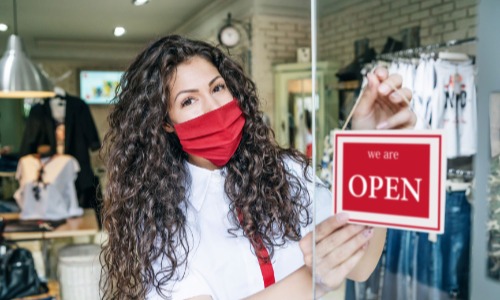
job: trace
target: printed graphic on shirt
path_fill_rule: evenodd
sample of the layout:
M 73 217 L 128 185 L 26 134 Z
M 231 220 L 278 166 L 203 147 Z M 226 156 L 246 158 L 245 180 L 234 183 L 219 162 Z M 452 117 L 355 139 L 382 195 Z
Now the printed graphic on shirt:
M 472 64 L 470 62 L 460 63 L 452 63 L 445 61 L 438 60 L 435 65 L 437 80 L 437 85 L 432 102 L 432 115 L 431 119 L 432 129 L 445 129 L 447 149 L 447 158 L 453 158 L 463 156 L 469 156 L 475 154 L 476 150 L 476 106 L 474 77 Z

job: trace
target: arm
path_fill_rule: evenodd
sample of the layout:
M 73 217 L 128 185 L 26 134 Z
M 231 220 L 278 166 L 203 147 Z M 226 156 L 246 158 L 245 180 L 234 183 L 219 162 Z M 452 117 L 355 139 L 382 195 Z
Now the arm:
M 317 235 L 317 276 L 322 277 L 322 283 L 316 285 L 316 296 L 320 297 L 332 289 L 339 287 L 347 276 L 359 268 L 363 276 L 368 276 L 376 265 L 381 253 L 375 245 L 383 246 L 384 240 L 374 243 L 368 241 L 374 237 L 373 230 L 364 226 L 347 224 L 347 215 L 341 213 L 327 219 L 318 225 L 316 229 Z M 245 299 L 248 300 L 275 299 L 301 300 L 306 299 L 313 299 L 312 287 L 313 287 L 311 268 L 312 262 L 312 233 L 308 233 L 300 242 L 306 264 L 282 280 L 259 292 Z M 363 265 L 358 262 L 366 262 L 373 265 L 372 269 L 355 267 Z M 191 297 L 190 300 L 211 300 L 210 296 Z M 385 230 L 380 231 L 385 238 Z
M 347 278 L 359 282 L 366 281 L 371 274 L 375 268 L 379 260 L 383 250 L 385 242 L 386 236 L 386 228 L 374 228 L 374 235 L 369 244 L 365 254 L 360 261 L 356 266 L 347 276 Z
M 316 264 L 317 280 L 321 278 L 316 285 L 316 296 L 320 297 L 327 292 L 340 286 L 348 274 L 351 274 L 362 261 L 369 261 L 375 266 L 380 255 L 376 248 L 370 249 L 375 243 L 367 242 L 374 237 L 373 229 L 363 226 L 347 224 L 347 214 L 340 213 L 321 222 L 316 228 Z M 312 233 L 308 233 L 300 242 L 300 247 L 304 254 L 305 265 L 300 268 L 279 282 L 262 291 L 248 298 L 249 300 L 270 299 L 313 299 L 312 289 L 313 285 L 311 272 L 313 259 L 312 250 Z M 369 275 L 372 270 L 363 272 Z M 384 245 L 382 240 L 380 244 Z
M 247 300 L 284 299 L 293 300 L 295 299 L 300 300 L 313 299 L 312 290 L 312 279 L 310 271 L 306 266 L 303 266 L 282 280 L 259 292 L 245 299 Z M 205 295 L 191 298 L 188 300 L 212 300 L 211 296 Z M 325 294 L 321 291 L 321 295 Z

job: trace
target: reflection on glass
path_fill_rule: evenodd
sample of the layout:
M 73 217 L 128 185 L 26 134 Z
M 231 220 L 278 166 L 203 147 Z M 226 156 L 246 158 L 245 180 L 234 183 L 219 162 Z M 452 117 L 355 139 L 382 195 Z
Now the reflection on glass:
M 500 281 L 500 119 L 498 118 L 500 111 L 500 93 L 496 94 L 493 94 L 490 99 L 490 135 L 491 151 L 492 157 L 490 163 L 489 188 L 489 211 L 488 234 L 489 238 L 488 249 L 488 262 L 487 264 L 488 276 L 493 279 Z
M 312 157 L 312 134 L 311 130 L 312 126 L 312 121 L 311 117 L 312 113 L 313 105 L 311 97 L 311 91 L 312 79 L 297 79 L 288 81 L 288 104 L 289 126 L 289 134 L 290 146 L 304 153 L 310 158 Z
M 470 24 L 460 29 L 448 28 L 450 33 L 440 34 L 436 27 L 446 28 L 446 22 L 455 22 L 455 17 L 450 15 L 440 17 L 436 7 L 446 9 L 445 5 L 456 7 L 444 1 L 438 1 L 430 14 L 427 8 L 413 1 L 396 0 L 390 1 L 366 0 L 317 0 L 317 63 L 335 64 L 335 78 L 325 79 L 326 97 L 336 95 L 335 110 L 325 109 L 324 121 L 330 116 L 338 121 L 325 126 L 324 134 L 316 137 L 316 145 L 324 145 L 318 176 L 327 182 L 332 181 L 332 142 L 330 136 L 330 129 L 342 127 L 358 95 L 364 74 L 377 65 L 384 65 L 391 74 L 397 73 L 403 77 L 403 86 L 413 91 L 412 108 L 425 123 L 431 123 L 432 129 L 444 129 L 447 141 L 448 175 L 446 183 L 445 233 L 439 236 L 420 232 L 389 229 L 385 243 L 385 248 L 378 265 L 366 282 L 347 281 L 330 299 L 469 299 L 471 205 L 469 197 L 473 178 L 473 158 L 476 152 L 475 97 L 475 33 L 467 29 L 477 25 L 476 11 L 477 1 L 461 7 L 471 13 L 465 17 Z M 492 203 L 492 228 L 497 228 L 496 235 L 491 230 L 491 270 L 495 270 L 496 278 L 500 278 L 500 220 L 494 221 L 493 216 L 500 217 L 500 195 L 496 206 Z M 500 194 L 500 187 L 493 195 Z M 500 99 L 495 106 L 500 108 Z M 494 114 L 498 120 L 499 111 Z M 500 128 L 496 133 L 500 138 Z M 500 185 L 500 175 L 496 180 Z

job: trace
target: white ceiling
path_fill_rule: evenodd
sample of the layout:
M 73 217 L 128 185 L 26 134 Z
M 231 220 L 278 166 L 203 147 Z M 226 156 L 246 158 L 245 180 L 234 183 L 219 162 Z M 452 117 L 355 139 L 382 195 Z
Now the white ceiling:
M 148 4 L 141 6 L 134 6 L 131 0 L 17 0 L 17 32 L 25 44 L 28 54 L 37 56 L 36 48 L 46 45 L 56 45 L 63 42 L 77 44 L 83 42 L 93 44 L 117 43 L 127 45 L 143 44 L 154 38 L 171 32 L 187 21 L 201 10 L 212 3 L 221 0 L 151 0 Z M 9 35 L 14 33 L 14 9 L 13 0 L 0 0 L 0 23 L 6 23 L 9 27 L 8 32 L 0 32 L 0 51 L 3 52 Z M 112 33 L 115 26 L 124 26 L 128 32 L 122 37 L 114 37 Z
M 28 55 L 36 60 L 45 59 L 107 59 L 111 57 L 117 60 L 129 58 L 131 53 L 135 53 L 151 40 L 163 35 L 173 33 L 186 34 L 190 27 L 217 27 L 223 25 L 228 12 L 232 12 L 236 18 L 255 13 L 295 16 L 310 13 L 310 0 L 151 0 L 148 4 L 141 6 L 134 6 L 131 0 L 15 0 L 17 9 L 17 33 L 21 37 Z M 9 25 L 8 31 L 0 33 L 0 56 L 5 49 L 8 37 L 14 32 L 14 0 L 0 0 L 0 22 Z M 128 33 L 121 37 L 113 37 L 113 29 L 117 26 L 124 26 Z M 321 0 L 328 2 L 335 0 Z

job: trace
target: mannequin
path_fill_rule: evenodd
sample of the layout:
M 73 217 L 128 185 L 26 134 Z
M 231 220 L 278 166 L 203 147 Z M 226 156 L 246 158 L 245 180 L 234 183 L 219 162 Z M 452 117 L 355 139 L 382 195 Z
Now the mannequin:
M 44 144 L 37 146 L 37 153 L 40 158 L 45 158 L 53 156 L 54 154 L 50 145 Z
M 42 144 L 37 147 L 37 153 L 23 156 L 19 161 L 16 173 L 16 178 L 19 183 L 19 187 L 15 192 L 14 197 L 21 211 L 20 219 L 28 219 L 59 220 L 82 215 L 84 211 L 79 206 L 74 182 L 80 169 L 78 163 L 75 158 L 69 155 L 62 155 L 56 154 L 54 149 L 49 144 Z
M 88 105 L 81 99 L 65 92 L 62 88 L 57 87 L 53 90 L 57 93 L 54 98 L 46 99 L 43 104 L 35 104 L 31 109 L 27 122 L 19 154 L 24 155 L 36 153 L 38 145 L 48 144 L 60 154 L 67 154 L 73 156 L 78 162 L 81 168 L 76 181 L 76 187 L 79 205 L 84 208 L 94 208 L 98 213 L 100 194 L 99 183 L 97 178 L 93 173 L 89 155 L 89 151 L 95 151 L 99 149 L 101 145 L 97 130 Z

